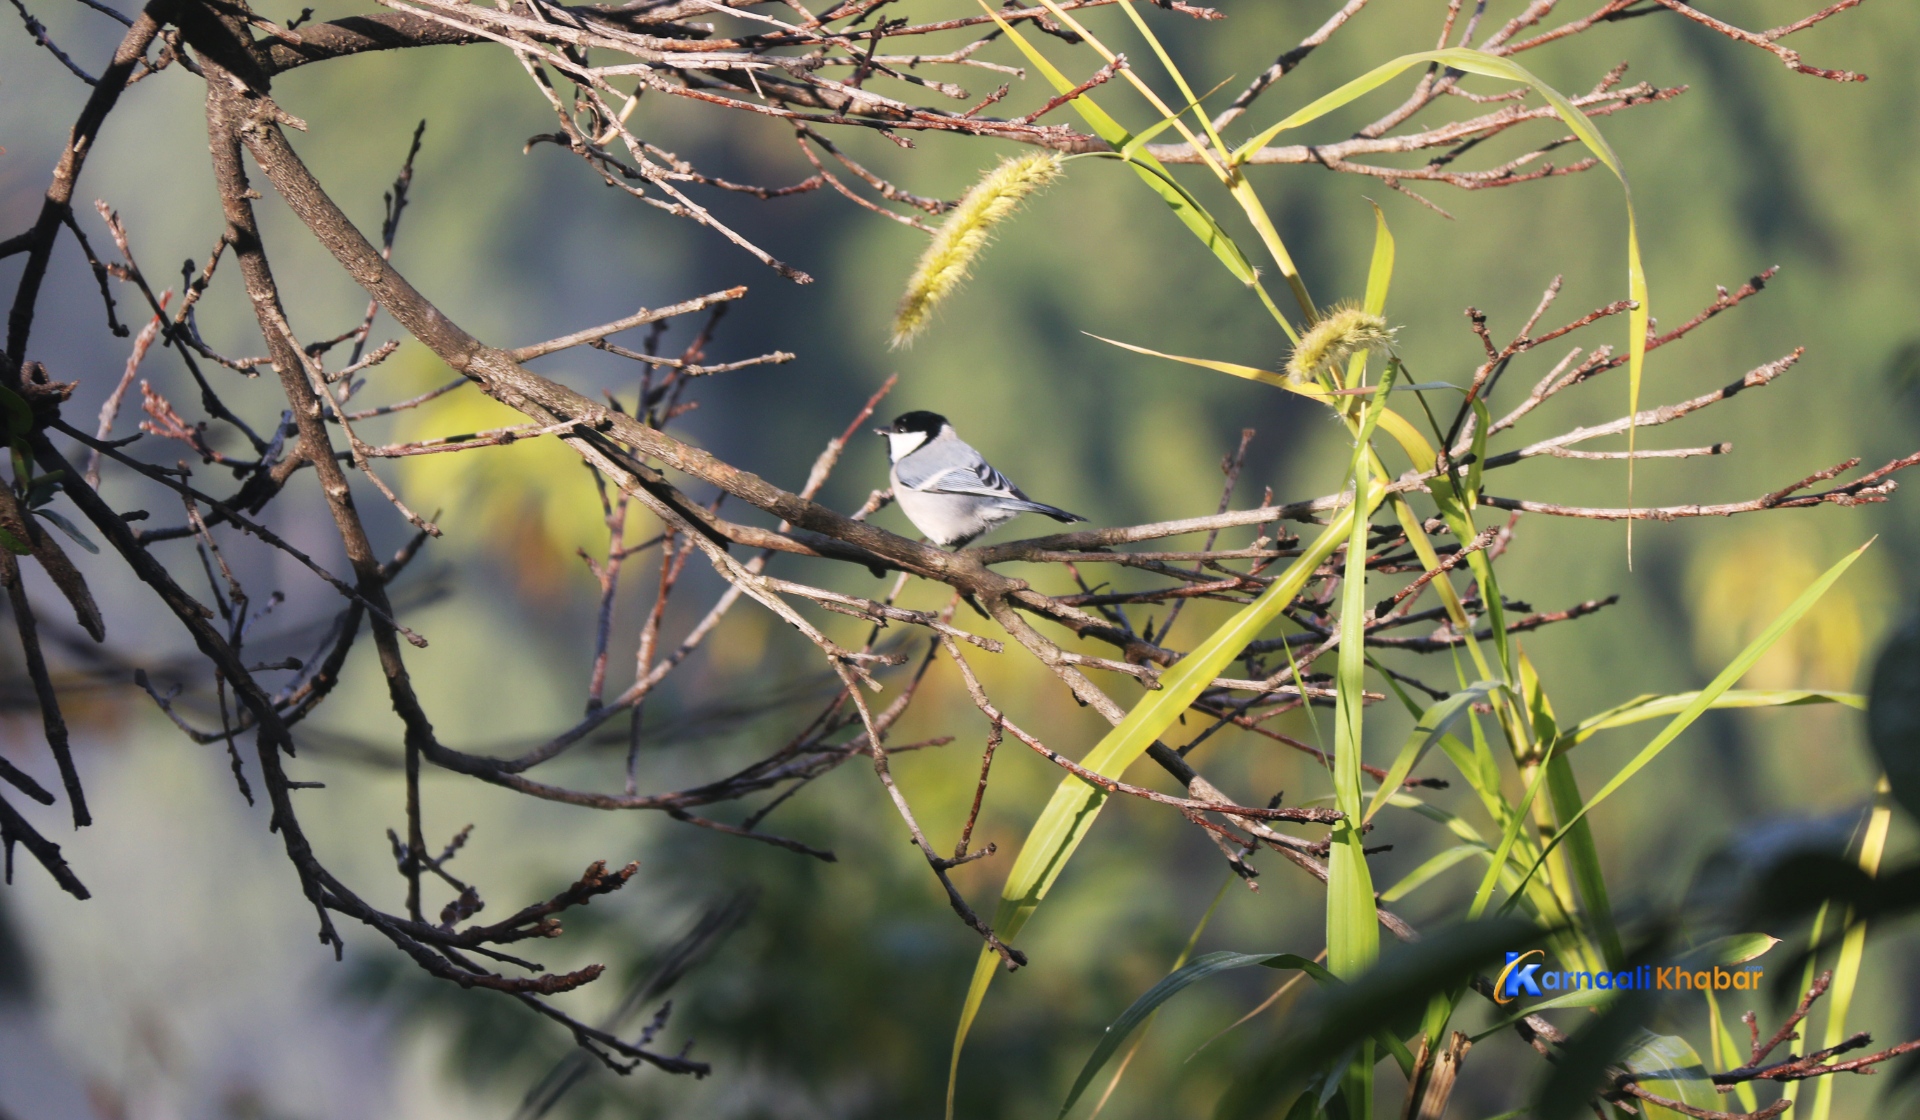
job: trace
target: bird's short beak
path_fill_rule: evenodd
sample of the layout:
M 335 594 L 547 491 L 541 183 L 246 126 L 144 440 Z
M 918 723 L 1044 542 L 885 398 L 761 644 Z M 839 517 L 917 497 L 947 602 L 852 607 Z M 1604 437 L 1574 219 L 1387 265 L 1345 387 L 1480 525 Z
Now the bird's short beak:
M 884 437 L 890 434 L 888 429 L 884 428 L 874 428 L 872 430 L 873 434 Z

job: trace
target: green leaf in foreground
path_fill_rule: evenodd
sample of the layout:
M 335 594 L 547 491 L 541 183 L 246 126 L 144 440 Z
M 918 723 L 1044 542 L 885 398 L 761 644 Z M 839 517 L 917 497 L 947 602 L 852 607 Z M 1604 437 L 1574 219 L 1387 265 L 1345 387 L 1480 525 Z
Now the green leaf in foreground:
M 1840 559 L 1810 586 L 1760 635 L 1751 643 L 1656 736 L 1625 766 L 1620 769 L 1542 848 L 1541 853 L 1522 881 L 1523 886 L 1543 865 L 1548 855 L 1591 810 L 1608 798 L 1660 754 L 1758 662 L 1763 655 L 1811 608 L 1873 543 L 1871 539 L 1857 549 Z
M 1845 1022 L 1859 983 L 1868 924 L 1850 913 L 1842 920 L 1846 930 L 1833 972 L 1833 981 L 1829 996 L 1823 1048 L 1837 1047 L 1847 1035 Z M 1888 781 L 1883 777 L 1877 787 L 1874 805 L 1861 841 L 1857 861 L 1862 874 L 1877 879 L 1891 823 L 1892 800 Z M 1818 1081 L 1811 1116 L 1813 1120 L 1829 1120 L 1833 1098 L 1833 1078 Z
M 1497 682 L 1481 680 L 1429 707 L 1419 716 L 1417 724 L 1367 806 L 1364 820 L 1369 821 L 1398 789 L 1408 774 L 1469 710 L 1472 704 L 1486 702 L 1489 694 L 1505 687 Z
M 1384 903 L 1395 903 L 1459 863 L 1470 858 L 1490 856 L 1490 851 L 1484 843 L 1470 843 L 1457 845 L 1440 852 L 1409 873 L 1393 886 L 1382 892 L 1379 899 Z
M 1340 595 L 1340 646 L 1337 654 L 1334 771 L 1335 801 L 1343 816 L 1332 828 L 1327 864 L 1327 949 L 1329 970 L 1347 980 L 1374 966 L 1379 954 L 1379 931 L 1374 888 L 1364 851 L 1361 787 L 1366 659 L 1366 570 L 1369 517 L 1352 517 Z M 1348 474 L 1354 486 L 1353 508 L 1375 508 L 1385 495 L 1385 478 L 1375 479 L 1371 441 L 1399 365 L 1390 356 L 1374 397 L 1366 403 L 1354 436 L 1354 448 Z M 1372 1042 L 1362 1040 L 1357 1059 L 1347 1069 L 1344 1089 L 1350 1110 L 1361 1117 L 1372 1115 Z M 1365 368 L 1356 364 L 1355 381 Z
M 1700 697 L 1699 691 L 1665 695 L 1646 694 L 1583 720 L 1560 736 L 1560 750 L 1568 750 L 1601 731 L 1676 714 L 1685 710 Z M 1867 709 L 1869 699 L 1861 694 L 1826 690 L 1779 690 L 1729 690 L 1714 698 L 1708 706 L 1713 709 L 1780 707 L 1835 703 L 1859 709 Z
M 1222 883 L 1213 900 L 1195 926 L 1180 953 L 1173 963 L 1170 972 L 1178 972 L 1186 966 L 1193 950 L 1220 903 L 1236 880 L 1238 876 L 1230 872 Z M 1133 1058 L 1145 1041 L 1157 1013 L 1148 1016 L 1133 1046 L 1121 1061 L 1089 1116 L 1097 1116 L 1117 1088 Z
M 1378 315 L 1384 313 L 1396 255 L 1396 244 L 1380 206 L 1368 199 L 1376 219 L 1374 245 L 1370 261 L 1367 285 L 1362 307 L 1365 311 Z
M 1355 515 L 1352 505 L 1336 514 L 1320 536 L 1267 590 L 1162 676 L 1160 689 L 1147 694 L 1079 763 L 1084 767 L 1107 777 L 1118 777 L 1185 711 L 1190 703 L 1300 591 L 1310 576 L 1348 534 Z M 1107 793 L 1070 774 L 1063 779 L 1029 833 L 1010 872 L 992 923 L 1001 940 L 1010 943 L 1039 905 L 1104 805 Z M 950 1063 L 946 1115 L 951 1118 L 959 1061 L 968 1032 L 998 968 L 998 954 L 983 945 L 957 1026 Z
M 1680 956 L 1676 962 L 1681 968 L 1690 970 L 1708 966 L 1742 964 L 1758 958 L 1780 943 L 1780 939 L 1764 933 L 1743 933 L 1723 936 L 1699 945 Z
M 1722 1108 L 1723 1099 L 1715 1088 L 1702 1060 L 1690 1044 L 1678 1036 L 1648 1034 L 1621 1062 L 1628 1071 L 1641 1075 L 1638 1084 L 1650 1093 L 1700 1109 L 1716 1111 Z M 1683 1120 L 1684 1114 L 1646 1102 L 1642 1113 L 1650 1120 Z

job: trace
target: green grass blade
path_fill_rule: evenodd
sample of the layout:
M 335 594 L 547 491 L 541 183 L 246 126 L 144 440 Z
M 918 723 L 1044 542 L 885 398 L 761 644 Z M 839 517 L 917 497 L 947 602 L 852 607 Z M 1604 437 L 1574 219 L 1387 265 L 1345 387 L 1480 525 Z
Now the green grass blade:
M 1118 153 L 1122 160 L 1132 162 L 1139 149 L 1174 124 L 1174 118 L 1163 118 L 1160 122 L 1132 136 Z
M 1649 1092 L 1706 1111 L 1717 1111 L 1721 1100 L 1701 1059 L 1689 1043 L 1677 1036 L 1649 1036 L 1620 1062 L 1624 1068 L 1641 1076 L 1637 1081 Z M 1641 1111 L 1647 1120 L 1684 1120 L 1683 1115 L 1671 1109 L 1646 1103 Z
M 1308 721 L 1314 744 L 1323 762 L 1331 756 L 1326 753 L 1326 742 L 1313 705 L 1305 702 L 1302 707 Z M 1291 679 L 1299 696 L 1308 696 L 1307 687 L 1293 653 L 1291 643 L 1282 647 L 1287 658 Z
M 1188 103 L 1216 151 L 1223 159 L 1228 149 L 1214 128 L 1211 118 L 1199 108 L 1200 99 L 1195 96 L 1183 74 L 1130 0 L 1121 0 L 1121 7 L 1153 51 Z
M 1742 1054 L 1727 1026 L 1714 992 L 1709 989 L 1705 992 L 1709 1010 L 1709 1033 L 1716 1062 L 1728 1070 L 1740 1068 L 1748 1064 L 1748 1058 Z M 1744 1110 L 1751 1112 L 1757 1111 L 1759 1107 L 1756 1096 L 1750 1083 L 1742 1082 L 1734 1085 L 1734 1091 L 1738 1097 Z
M 1294 327 L 1273 305 L 1260 282 L 1257 272 L 1233 240 L 1206 209 L 1175 183 L 1158 160 L 1149 154 L 1141 151 L 1127 161 L 1149 188 L 1159 195 L 1176 216 L 1206 246 L 1237 280 L 1256 291 L 1293 341 L 1299 341 Z M 1101 108 L 1089 94 L 1082 94 L 1069 103 L 1091 130 L 1118 151 L 1126 149 L 1134 136 Z M 981 4 L 1000 29 L 1059 93 L 1067 93 L 1075 87 L 1031 42 L 985 3 Z
M 1497 682 L 1481 680 L 1435 704 L 1420 714 L 1416 725 L 1368 804 L 1363 821 L 1368 822 L 1398 789 L 1414 766 L 1445 736 L 1474 703 L 1485 702 L 1489 694 L 1504 687 Z
M 1377 1034 L 1376 1040 L 1395 1060 L 1402 1072 L 1403 1076 L 1412 1076 L 1416 1059 L 1405 1043 L 1390 1031 L 1382 1028 Z M 1370 1063 L 1366 1068 L 1371 1071 Z
M 1502 793 L 1500 774 L 1474 717 L 1473 721 L 1475 748 L 1469 749 L 1451 734 L 1440 737 L 1440 746 L 1479 795 L 1488 813 L 1504 833 L 1506 825 L 1512 823 L 1515 811 Z M 1572 927 L 1571 916 L 1557 894 L 1542 881 L 1528 884 L 1530 895 L 1522 908 L 1559 928 L 1554 935 L 1556 950 L 1571 959 L 1586 959 L 1593 954 Z M 1409 809 L 1436 821 L 1491 860 L 1494 851 L 1474 828 L 1459 818 L 1404 793 L 1394 793 L 1387 803 Z M 1516 862 L 1525 867 L 1533 852 L 1518 830 L 1506 860 L 1497 865 L 1498 885 L 1514 893 L 1522 888 Z M 1420 711 L 1390 677 L 1385 683 L 1417 717 Z M 1440 1037 L 1445 1018 L 1428 1023 L 1428 1038 Z
M 1381 894 L 1380 898 L 1383 903 L 1397 902 L 1428 882 L 1460 863 L 1472 857 L 1491 855 L 1485 844 L 1465 843 L 1444 850 L 1423 863 Z
M 1556 927 L 1553 939 L 1557 954 L 1570 959 L 1585 960 L 1590 957 L 1590 948 L 1570 926 L 1571 918 L 1558 895 L 1544 879 L 1535 877 L 1539 862 L 1527 863 L 1533 856 L 1532 846 L 1524 837 L 1525 823 L 1542 787 L 1546 784 L 1552 755 L 1531 769 L 1532 777 L 1518 806 L 1509 805 L 1498 789 L 1497 771 L 1475 719 L 1476 757 L 1481 758 L 1480 771 L 1494 776 L 1489 779 L 1492 796 L 1483 795 L 1496 822 L 1502 824 L 1502 836 L 1469 908 L 1469 920 L 1479 918 L 1490 904 L 1493 888 L 1497 885 L 1507 890 L 1510 897 L 1502 907 L 1503 913 L 1516 908 Z M 1524 878 L 1511 864 L 1515 860 L 1532 868 Z
M 1216 154 L 1179 119 L 1185 110 L 1177 113 L 1129 66 L 1123 64 L 1119 55 L 1104 44 L 1099 37 L 1054 0 L 1040 0 L 1041 5 L 1062 25 L 1080 38 L 1110 65 L 1117 65 L 1117 76 L 1135 90 L 1163 117 L 1171 117 L 1183 140 L 1194 150 L 1200 162 L 1225 183 L 1227 174 L 1216 160 Z M 1173 76 L 1191 104 L 1198 100 L 1150 31 L 1136 17 L 1136 22 Z
M 1750 962 L 1765 954 L 1780 943 L 1780 939 L 1764 933 L 1744 933 L 1727 935 L 1710 940 L 1682 954 L 1674 963 L 1683 969 L 1690 970 L 1718 965 L 1728 966 Z
M 1183 218 L 1190 215 L 1195 219 L 1189 225 L 1219 256 L 1223 249 L 1229 252 L 1222 257 L 1236 277 L 1253 289 L 1290 339 L 1297 344 L 1299 337 L 1293 325 L 1273 303 L 1237 245 L 1193 194 L 1151 156 L 1127 159 L 1138 174 L 1170 203 Z M 1291 286 L 1310 313 L 1311 303 L 1306 301 L 1304 285 L 1292 264 L 1281 248 L 1282 269 Z M 1128 150 L 1135 146 L 1129 141 Z
M 989 948 L 978 957 L 956 1029 L 951 1056 L 945 1107 L 945 1120 L 953 1120 L 955 1095 L 959 1062 L 968 1033 L 1000 964 L 999 956 Z
M 1192 984 L 1222 972 L 1258 965 L 1303 970 L 1317 979 L 1332 980 L 1331 975 L 1314 962 L 1292 954 L 1249 954 L 1223 951 L 1207 954 L 1172 972 L 1141 996 L 1105 1029 L 1100 1042 L 1084 1064 L 1059 1111 L 1061 1118 L 1068 1113 L 1097 1074 L 1131 1032 L 1168 1000 Z
M 1300 591 L 1316 569 L 1348 535 L 1355 513 L 1351 504 L 1335 516 L 1315 542 L 1269 588 L 1161 677 L 1162 688 L 1149 693 L 1079 763 L 1084 767 L 1108 777 L 1119 777 L 1187 708 L 1195 698 Z M 1107 794 L 1072 775 L 1065 777 L 1030 831 L 1005 885 L 992 927 L 1003 941 L 1012 941 L 1042 900 L 1100 812 Z M 959 1061 L 967 1034 L 998 967 L 998 954 L 983 945 L 957 1027 L 950 1064 L 947 1110 L 950 1119 Z
M 1500 669 L 1499 678 L 1513 688 L 1516 679 L 1502 597 L 1492 566 L 1485 549 L 1472 553 L 1466 561 L 1481 591 Z M 1461 543 L 1474 539 L 1478 534 L 1470 507 L 1445 473 L 1429 479 L 1428 489 L 1443 520 Z M 1478 648 L 1474 632 L 1452 587 L 1443 577 L 1435 581 L 1436 589 L 1441 595 L 1456 626 L 1464 633 L 1482 677 L 1494 677 Z M 1416 533 L 1421 521 L 1409 511 L 1400 518 L 1418 554 L 1431 571 L 1439 562 L 1423 529 Z M 1503 705 L 1502 726 L 1513 735 L 1517 721 L 1513 718 L 1511 705 Z M 1423 461 L 1415 459 L 1415 467 L 1424 472 L 1434 470 L 1438 456 L 1430 455 Z
M 1227 362 L 1170 354 L 1085 332 L 1090 337 L 1132 352 L 1217 371 L 1286 390 L 1338 409 L 1345 397 L 1337 397 L 1312 384 L 1292 382 L 1278 372 Z M 1411 423 L 1383 403 L 1388 393 L 1368 393 L 1369 398 L 1378 398 L 1382 403 L 1373 415 L 1378 428 L 1394 438 L 1418 469 L 1429 472 L 1437 458 L 1433 448 Z M 1428 563 L 1429 568 L 1438 565 L 1436 554 Z M 1395 497 L 1396 508 L 1404 506 L 1404 501 Z M 1351 416 L 1343 413 L 1342 418 L 1351 425 Z M 1439 487 L 1445 484 L 1436 479 L 1432 484 Z M 1429 543 L 1426 555 L 1434 555 Z M 1377 456 L 1371 460 L 1378 466 Z
M 1589 823 L 1582 818 L 1569 833 L 1565 847 L 1574 884 L 1578 891 L 1592 932 L 1607 967 L 1613 969 L 1625 968 L 1626 955 L 1611 908 L 1610 898 Z M 1548 792 L 1556 823 L 1569 820 L 1576 816 L 1582 803 L 1580 790 L 1569 761 L 1557 752 L 1547 765 Z
M 1491 850 L 1478 830 L 1471 824 L 1453 813 L 1427 803 L 1413 796 L 1403 792 L 1393 795 L 1389 800 L 1389 804 L 1395 807 L 1409 809 L 1443 826 L 1464 842 Z
M 1468 913 L 1469 920 L 1477 920 L 1483 915 L 1490 900 L 1493 889 L 1518 839 L 1527 817 L 1527 812 L 1546 780 L 1547 771 L 1545 766 L 1539 768 L 1532 782 L 1528 785 L 1520 803 L 1512 809 L 1491 862 L 1476 892 Z M 1516 903 L 1523 895 L 1516 889 L 1510 892 L 1509 906 Z
M 1369 198 L 1376 219 L 1375 236 L 1364 300 L 1362 306 L 1366 312 L 1376 315 L 1383 315 L 1390 285 L 1395 256 L 1395 243 L 1380 207 Z M 1351 386 L 1363 385 L 1363 376 L 1370 352 L 1360 351 L 1350 359 L 1346 383 Z
M 1528 873 L 1529 880 L 1551 850 L 1594 808 L 1604 801 L 1653 760 L 1735 683 L 1810 609 L 1874 542 L 1870 540 L 1838 561 L 1821 576 L 1760 635 L 1751 643 L 1644 748 L 1594 795 L 1546 844 L 1539 860 Z
M 1240 206 L 1270 252 L 1301 307 L 1309 324 L 1319 318 L 1301 275 L 1271 219 L 1250 186 L 1226 160 L 1226 148 L 1213 129 L 1210 119 L 1200 113 L 1207 141 L 1194 134 L 1131 67 L 1121 67 L 1118 76 L 1137 91 L 1159 114 L 1176 117 L 1174 125 L 1205 167 L 1221 183 Z M 1119 61 L 1118 56 L 1055 0 L 1041 0 L 1042 5 L 1064 26 L 1079 36 L 1111 65 Z M 1190 103 L 1197 101 L 1182 74 L 1149 28 L 1130 5 L 1122 5 Z M 1282 319 L 1282 324 L 1292 336 L 1292 327 Z
M 1186 966 L 1193 951 L 1219 905 L 1237 878 L 1235 874 L 1229 873 L 1206 910 L 1196 924 L 1187 941 L 1171 966 L 1170 972 L 1177 972 Z M 1157 1009 L 1148 1018 L 1127 1054 L 1122 1059 L 1102 1094 L 1090 1113 L 1089 1118 L 1097 1117 L 1111 1097 L 1151 1029 L 1157 1014 Z M 1071 1096 L 1062 1113 L 1072 1106 Z M 1075 1091 L 1075 1097 L 1085 1085 L 1078 1085 Z
M 1380 206 L 1368 199 L 1376 218 L 1375 238 L 1364 299 L 1363 309 L 1371 314 L 1379 315 L 1384 313 L 1395 260 L 1396 245 Z
M 1149 693 L 1079 764 L 1104 776 L 1117 777 L 1182 714 L 1205 687 L 1299 592 L 1316 567 L 1330 555 L 1354 518 L 1351 505 L 1334 519 L 1322 535 L 1270 588 L 1162 676 L 1162 688 Z M 1016 924 L 1001 935 L 1012 937 L 1048 889 L 1104 801 L 1106 793 L 1071 775 L 1063 779 L 1053 800 L 1028 837 L 1003 894 L 1003 914 Z M 1008 920 L 996 919 L 996 930 L 1008 926 Z
M 1666 695 L 1644 695 L 1583 720 L 1562 735 L 1561 750 L 1569 749 L 1602 731 L 1675 714 L 1686 709 L 1701 695 L 1698 691 Z M 1836 703 L 1863 710 L 1867 708 L 1867 697 L 1856 693 L 1822 690 L 1730 690 L 1711 700 L 1710 709 L 1727 709 L 1796 706 L 1816 704 Z
M 1443 751 L 1479 797 L 1483 807 L 1497 827 L 1511 814 L 1511 806 L 1506 800 L 1501 785 L 1500 773 L 1489 751 L 1481 749 L 1482 736 L 1478 731 L 1478 720 L 1470 715 L 1469 722 L 1475 733 L 1472 737 L 1476 742 L 1471 747 L 1452 736 L 1443 737 L 1440 744 Z M 1397 795 L 1392 803 L 1397 803 L 1404 794 Z
M 1503 595 L 1486 548 L 1468 555 L 1467 564 L 1478 585 L 1499 669 L 1499 677 L 1517 694 L 1517 675 L 1511 647 L 1511 638 L 1506 626 Z M 1443 519 L 1460 542 L 1472 541 L 1478 534 L 1470 503 L 1450 484 L 1437 477 L 1429 481 L 1429 490 Z M 1516 717 L 1511 703 L 1499 706 L 1502 726 L 1510 738 L 1516 738 L 1517 726 L 1524 722 Z M 1517 741 L 1512 745 L 1521 749 L 1523 742 Z M 1516 757 L 1526 752 L 1516 749 Z
M 1238 165 L 1274 139 L 1280 132 L 1307 124 L 1364 96 L 1412 67 L 1436 61 L 1455 69 L 1528 85 L 1550 104 L 1580 140 L 1617 176 L 1621 165 L 1609 145 L 1584 114 L 1566 98 L 1511 59 L 1470 48 L 1445 48 L 1400 56 L 1381 65 L 1303 107 L 1235 149 L 1231 158 Z
M 1830 901 L 1823 901 L 1815 914 L 1808 936 L 1808 946 L 1817 948 L 1822 942 L 1822 936 L 1831 905 Z M 1815 978 L 1818 960 L 1818 952 L 1809 951 L 1798 991 L 1805 992 L 1811 988 Z M 1782 1099 L 1795 1103 L 1802 1082 L 1790 1081 L 1782 1089 Z
M 1363 719 L 1366 520 L 1355 517 L 1351 533 L 1342 598 L 1341 643 L 1336 668 L 1337 685 L 1334 763 L 1335 805 L 1346 815 L 1332 830 L 1328 866 L 1327 939 L 1329 965 L 1336 975 L 1353 977 L 1371 965 L 1378 951 L 1378 932 L 1370 874 L 1363 852 L 1360 761 Z M 1354 481 L 1363 491 L 1370 482 L 1363 469 Z
M 1292 382 L 1278 372 L 1233 363 L 1170 354 L 1086 332 L 1088 336 L 1129 351 L 1220 372 L 1280 388 L 1336 408 L 1344 398 L 1336 397 L 1313 385 Z M 1376 426 L 1393 437 L 1420 470 L 1431 470 L 1437 456 L 1431 446 L 1413 425 L 1393 410 L 1383 406 L 1377 411 Z M 1431 567 L 1438 565 L 1437 554 L 1427 565 Z M 1371 396 L 1383 398 L 1388 395 L 1376 393 Z M 1396 507 L 1405 504 L 1396 498 Z M 1427 553 L 1433 553 L 1429 543 Z
M 1476 508 L 1482 487 L 1483 469 L 1486 457 L 1486 444 L 1492 420 L 1489 410 L 1483 399 L 1476 399 L 1471 403 L 1475 419 L 1474 433 L 1470 446 L 1470 454 L 1472 461 L 1469 466 L 1464 496 L 1469 510 Z
M 1609 894 L 1589 823 L 1584 821 L 1570 833 L 1564 847 L 1565 867 L 1582 904 L 1588 930 L 1597 944 L 1602 964 L 1609 969 L 1624 969 L 1626 957 L 1611 908 Z M 1536 742 L 1552 744 L 1560 740 L 1558 721 L 1537 669 L 1522 648 L 1518 654 L 1522 687 Z M 1583 801 L 1575 774 L 1565 756 L 1557 751 L 1547 765 L 1550 817 L 1544 825 L 1549 832 L 1576 814 Z
M 1335 801 L 1344 816 L 1332 829 L 1328 866 L 1327 946 L 1329 967 L 1337 975 L 1351 978 L 1371 967 L 1378 955 L 1379 934 L 1373 888 L 1363 849 L 1361 786 L 1366 655 L 1365 644 L 1368 516 L 1351 517 L 1341 597 L 1340 642 L 1336 667 L 1337 684 L 1334 765 Z M 1385 492 L 1369 471 L 1369 443 L 1389 394 L 1381 390 L 1367 404 L 1356 437 L 1349 475 L 1355 485 L 1354 508 L 1373 509 Z M 1389 365 L 1379 386 L 1389 390 L 1395 368 Z
M 1510 847 L 1506 859 L 1497 864 L 1492 862 L 1496 851 L 1472 825 L 1454 815 L 1401 792 L 1390 799 L 1390 804 L 1414 811 L 1444 826 L 1468 847 L 1477 851 L 1489 861 L 1489 870 L 1497 869 L 1497 886 L 1513 894 L 1522 893 L 1520 870 L 1531 857 L 1531 846 L 1519 838 Z M 1526 886 L 1528 896 L 1522 900 L 1521 910 L 1538 920 L 1564 926 L 1567 922 L 1552 892 L 1537 882 Z M 1509 823 L 1517 812 L 1498 793 L 1496 787 L 1491 798 L 1482 796 L 1497 824 Z M 1553 935 L 1557 951 L 1572 959 L 1582 952 L 1571 930 L 1562 928 Z M 1442 741 L 1450 756 L 1466 755 L 1465 763 L 1471 763 L 1476 756 L 1450 736 Z M 1492 771 L 1491 757 L 1487 754 L 1487 770 Z M 1435 1029 L 1428 1037 L 1440 1037 Z
M 1858 986 L 1865 946 L 1866 921 L 1852 922 L 1849 914 L 1829 996 L 1824 1048 L 1838 1046 L 1846 1038 L 1845 1021 Z M 1859 866 L 1870 876 L 1876 875 L 1884 852 L 1892 815 L 1893 802 L 1889 781 L 1883 776 L 1877 786 L 1874 807 L 1861 843 Z M 1811 1120 L 1829 1120 L 1832 1108 L 1833 1078 L 1820 1078 L 1811 1112 Z
M 1623 960 L 1624 954 L 1611 954 L 1611 946 L 1618 941 L 1599 862 L 1590 835 L 1577 828 L 1549 866 L 1554 892 L 1569 913 L 1584 916 L 1584 922 L 1575 925 L 1589 968 L 1622 967 L 1611 962 Z M 1558 720 L 1538 672 L 1523 648 L 1515 644 L 1525 721 L 1534 743 L 1551 744 L 1558 740 Z M 1582 804 L 1572 771 L 1557 753 L 1546 764 L 1548 771 L 1547 799 L 1534 807 L 1534 820 L 1543 835 L 1551 833 Z M 1523 773 L 1531 773 L 1531 765 L 1523 761 Z
M 1338 400 L 1312 384 L 1293 382 L 1279 372 L 1228 362 L 1170 354 L 1085 332 L 1089 337 L 1142 355 L 1156 357 L 1208 369 L 1265 384 L 1304 396 L 1324 404 L 1333 405 Z
M 1231 171 L 1228 186 L 1229 193 L 1240 206 L 1275 261 L 1309 324 L 1317 320 L 1319 316 L 1303 278 L 1285 246 L 1274 223 L 1249 182 L 1236 171 Z

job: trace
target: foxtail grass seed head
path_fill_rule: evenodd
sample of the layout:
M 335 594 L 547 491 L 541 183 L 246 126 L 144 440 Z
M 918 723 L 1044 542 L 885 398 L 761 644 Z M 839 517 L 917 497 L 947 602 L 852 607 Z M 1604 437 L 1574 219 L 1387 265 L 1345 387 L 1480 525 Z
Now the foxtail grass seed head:
M 905 345 L 929 324 L 934 308 L 964 281 L 975 258 L 989 241 L 994 227 L 1015 211 L 1023 199 L 1053 182 L 1062 173 L 1062 158 L 1051 152 L 1010 158 L 993 169 L 974 186 L 953 209 L 920 258 L 897 311 L 892 338 L 893 347 Z
M 1328 371 L 1338 380 L 1338 369 L 1355 354 L 1367 350 L 1392 351 L 1395 332 L 1381 316 L 1348 305 L 1332 308 L 1305 334 L 1289 359 L 1286 368 L 1287 377 L 1296 382 L 1309 382 L 1321 371 Z

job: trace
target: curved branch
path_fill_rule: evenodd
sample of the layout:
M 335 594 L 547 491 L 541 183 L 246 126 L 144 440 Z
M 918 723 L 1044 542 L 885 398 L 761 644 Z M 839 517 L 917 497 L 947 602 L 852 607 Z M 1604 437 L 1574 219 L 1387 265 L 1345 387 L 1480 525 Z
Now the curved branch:
M 269 71 L 278 74 L 310 63 L 370 52 L 440 45 L 463 45 L 487 41 L 481 35 L 452 27 L 446 23 L 405 12 L 387 12 L 346 18 L 304 27 L 298 32 L 299 43 L 275 40 L 265 45 Z

